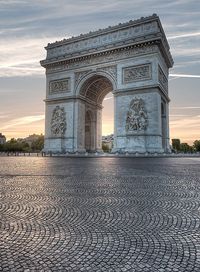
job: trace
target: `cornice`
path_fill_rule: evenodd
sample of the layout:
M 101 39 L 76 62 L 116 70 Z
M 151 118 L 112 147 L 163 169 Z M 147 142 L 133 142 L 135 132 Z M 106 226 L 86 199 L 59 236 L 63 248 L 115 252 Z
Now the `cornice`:
M 78 56 L 66 57 L 65 56 L 51 59 L 49 60 L 44 60 L 40 62 L 42 67 L 46 68 L 49 68 L 57 66 L 67 65 L 68 64 L 82 61 L 101 56 L 106 56 L 119 52 L 127 51 L 136 48 L 142 48 L 153 45 L 157 45 L 159 46 L 163 54 L 165 58 L 165 56 L 164 52 L 161 47 L 161 42 L 158 38 L 158 40 L 149 41 L 143 42 L 144 43 L 138 42 L 139 43 L 124 46 L 120 46 L 113 48 L 115 49 L 108 50 L 108 49 L 93 53 L 90 53 Z M 170 59 L 167 58 L 168 62 L 167 63 L 170 68 L 173 64 L 173 62 L 172 58 Z
M 84 60 L 93 57 L 98 56 L 111 54 L 115 52 L 122 51 L 138 47 L 142 47 L 156 43 L 156 41 L 151 42 L 149 41 L 148 41 L 144 43 L 139 43 L 139 42 L 133 45 L 126 45 L 116 46 L 109 50 L 108 48 L 106 49 L 102 48 L 101 50 L 94 50 L 93 52 L 89 52 L 89 50 L 83 54 L 81 52 L 78 54 L 72 54 L 69 56 L 63 56 L 55 58 L 47 59 L 40 61 L 41 66 L 45 67 L 45 68 L 55 64 L 64 64 L 72 62 Z
M 153 43 L 158 45 L 159 43 L 160 49 L 169 68 L 173 66 L 173 60 L 171 54 L 169 50 L 169 46 L 163 29 L 159 18 L 156 14 L 148 17 L 122 24 L 86 34 L 80 36 L 57 42 L 50 44 L 46 47 L 47 51 L 47 58 L 41 61 L 41 66 L 46 67 L 44 68 L 50 67 L 56 63 L 56 65 L 63 64 L 66 62 L 70 63 L 97 56 L 100 54 L 110 54 L 119 50 L 126 50 L 130 48 L 139 47 L 149 45 Z
M 77 100 L 87 102 L 87 103 L 100 109 L 102 109 L 103 108 L 101 104 L 95 102 L 85 97 L 80 95 L 76 96 L 75 95 L 73 96 L 63 97 L 53 98 L 49 98 L 42 100 L 47 104 L 55 104 L 62 103 L 60 104 L 65 103 L 76 102 Z
M 127 94 L 137 93 L 139 94 L 143 93 L 156 92 L 161 93 L 165 98 L 167 102 L 170 102 L 170 100 L 167 93 L 166 92 L 162 87 L 160 84 L 151 84 L 153 85 L 144 86 L 140 88 L 136 87 L 127 88 L 123 89 L 118 89 L 113 91 L 113 95 L 116 96 L 122 96 L 126 93 Z

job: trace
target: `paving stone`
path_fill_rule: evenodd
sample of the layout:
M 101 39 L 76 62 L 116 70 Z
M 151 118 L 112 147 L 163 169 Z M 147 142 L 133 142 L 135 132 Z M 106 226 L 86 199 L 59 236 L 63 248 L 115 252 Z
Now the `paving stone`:
M 173 271 L 196 272 L 200 271 L 200 177 L 199 173 L 200 159 L 170 158 L 104 158 L 88 159 L 72 158 L 24 158 L 0 157 L 0 213 L 1 217 L 0 226 L 0 271 L 65 271 L 76 272 L 80 271 L 119 272 L 133 271 L 140 272 Z

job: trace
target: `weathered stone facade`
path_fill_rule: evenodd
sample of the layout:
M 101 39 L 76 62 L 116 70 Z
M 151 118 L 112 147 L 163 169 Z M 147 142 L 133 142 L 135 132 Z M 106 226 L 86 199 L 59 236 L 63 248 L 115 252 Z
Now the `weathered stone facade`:
M 101 131 L 102 101 L 109 92 L 113 92 L 115 108 L 114 119 L 115 119 L 114 146 L 113 151 L 126 152 L 160 152 L 169 151 L 168 86 L 168 70 L 173 64 L 167 41 L 158 16 L 154 15 L 133 21 L 75 37 L 50 44 L 46 48 L 48 57 L 40 63 L 46 69 L 47 85 L 46 97 L 45 151 L 60 152 L 80 152 L 101 150 Z M 63 120 L 56 120 L 63 130 L 55 133 L 54 128 L 60 126 L 55 124 L 52 130 L 52 117 L 56 109 L 62 111 Z

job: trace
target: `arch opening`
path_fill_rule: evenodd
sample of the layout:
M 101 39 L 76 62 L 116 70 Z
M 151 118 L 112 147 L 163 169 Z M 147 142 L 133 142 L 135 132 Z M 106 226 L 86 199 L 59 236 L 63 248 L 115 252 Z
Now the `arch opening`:
M 106 76 L 98 75 L 94 75 L 85 81 L 81 87 L 79 95 L 82 99 L 82 103 L 84 104 L 84 117 L 85 121 L 84 134 L 84 147 L 85 151 L 89 152 L 102 151 L 102 110 L 103 108 L 102 103 L 104 99 L 109 93 L 113 91 L 113 85 L 111 81 Z
M 86 98 L 92 102 L 94 102 L 100 105 L 102 104 L 104 98 L 108 93 L 113 91 L 113 85 L 111 81 L 106 77 L 101 75 L 95 75 L 91 77 L 84 82 L 82 88 L 81 86 L 80 94 L 81 96 Z

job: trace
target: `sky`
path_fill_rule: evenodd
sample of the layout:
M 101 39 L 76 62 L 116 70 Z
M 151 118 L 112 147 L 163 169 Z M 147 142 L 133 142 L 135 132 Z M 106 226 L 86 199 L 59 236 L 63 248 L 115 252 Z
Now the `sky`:
M 44 112 L 45 106 L 43 101 L 45 97 L 45 71 L 38 62 L 46 57 L 46 52 L 44 48 L 48 43 L 102 28 L 147 16 L 156 13 L 160 18 L 169 43 L 174 61 L 174 66 L 170 71 L 169 83 L 170 109 L 170 138 L 180 138 L 182 142 L 192 143 L 195 139 L 200 139 L 200 0 L 194 0 L 88 0 L 0 0 L 0 130 L 8 139 L 12 137 L 25 137 L 33 133 L 44 133 Z M 103 120 L 103 136 L 113 132 L 113 99 L 110 93 L 104 101 Z

